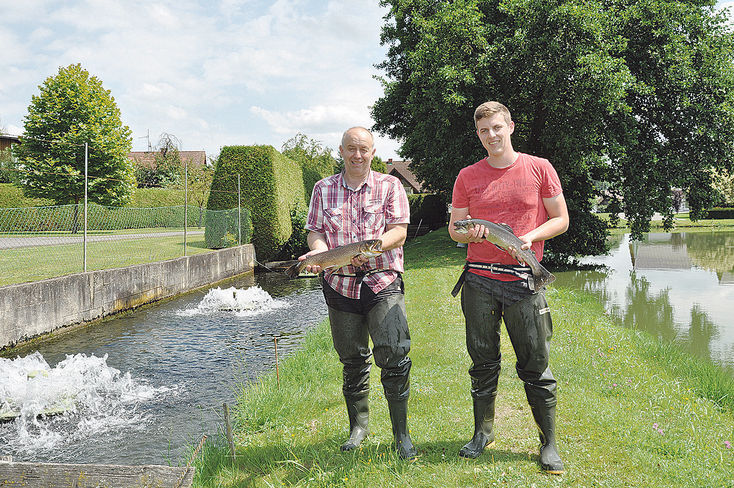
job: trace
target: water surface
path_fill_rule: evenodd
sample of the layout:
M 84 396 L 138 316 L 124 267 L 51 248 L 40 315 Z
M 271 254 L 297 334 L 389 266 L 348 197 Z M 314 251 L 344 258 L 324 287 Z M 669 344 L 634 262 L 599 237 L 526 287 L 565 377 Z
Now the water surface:
M 579 288 L 594 293 L 605 305 L 606 309 L 626 326 L 644 330 L 659 338 L 679 344 L 686 350 L 700 357 L 708 358 L 723 368 L 734 372 L 734 231 L 706 232 L 650 233 L 641 241 L 630 241 L 629 235 L 616 237 L 610 255 L 585 258 L 584 263 L 604 265 L 604 269 L 596 271 L 578 271 L 557 273 L 556 285 Z

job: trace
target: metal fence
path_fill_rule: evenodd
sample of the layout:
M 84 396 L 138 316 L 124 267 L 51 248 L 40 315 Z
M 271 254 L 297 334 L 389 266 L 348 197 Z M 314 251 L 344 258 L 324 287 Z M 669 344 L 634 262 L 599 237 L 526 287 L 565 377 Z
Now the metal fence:
M 15 208 L 0 208 L 0 286 L 50 278 L 73 273 L 126 266 L 169 259 L 209 251 L 205 241 L 205 225 L 235 230 L 228 235 L 227 246 L 249 242 L 249 213 L 247 209 L 209 210 L 193 206 L 180 206 L 145 208 L 110 207 L 93 204 L 79 205 Z

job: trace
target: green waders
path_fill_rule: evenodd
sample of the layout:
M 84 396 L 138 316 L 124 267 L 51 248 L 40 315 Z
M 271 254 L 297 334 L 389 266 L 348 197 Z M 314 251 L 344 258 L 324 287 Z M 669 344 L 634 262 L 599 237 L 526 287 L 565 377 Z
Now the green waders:
M 478 457 L 487 445 L 493 441 L 494 399 L 496 395 L 501 363 L 500 342 L 500 320 L 504 321 L 517 358 L 516 368 L 519 378 L 523 381 L 527 399 L 540 433 L 540 465 L 545 472 L 559 474 L 564 472 L 564 467 L 556 448 L 555 429 L 556 382 L 548 366 L 550 341 L 552 336 L 552 324 L 548 305 L 542 293 L 533 294 L 509 306 L 504 305 L 502 301 L 467 281 L 462 288 L 462 309 L 465 316 L 467 348 L 473 363 L 469 371 L 472 382 L 472 395 L 474 402 L 475 433 L 473 439 L 459 451 L 463 457 Z
M 345 312 L 329 306 L 329 316 L 334 347 L 343 365 L 343 389 L 350 422 L 350 438 L 342 447 L 343 451 L 358 447 L 368 432 L 368 404 L 370 360 L 369 338 L 372 338 L 375 363 L 381 370 L 381 379 L 388 404 L 397 451 L 403 459 L 413 459 L 417 453 L 412 443 L 407 426 L 407 402 L 409 395 L 409 376 L 411 361 L 407 355 L 410 349 L 410 338 L 402 293 L 389 295 L 375 303 L 365 314 Z

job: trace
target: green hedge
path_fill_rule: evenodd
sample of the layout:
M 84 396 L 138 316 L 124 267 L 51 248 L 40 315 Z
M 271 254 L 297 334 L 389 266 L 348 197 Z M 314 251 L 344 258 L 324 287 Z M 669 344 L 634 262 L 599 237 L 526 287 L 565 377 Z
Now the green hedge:
M 48 206 L 54 204 L 53 200 L 38 198 L 31 198 L 23 196 L 22 189 L 11 183 L 0 183 L 0 208 L 16 208 L 27 207 Z
M 707 214 L 706 219 L 734 219 L 734 208 L 712 208 L 714 209 L 709 209 Z
M 306 208 L 303 173 L 300 165 L 282 155 L 271 146 L 226 146 L 221 150 L 217 163 L 207 206 L 209 210 L 236 208 L 238 204 L 237 179 L 240 174 L 241 205 L 249 209 L 252 223 L 252 242 L 255 247 L 257 258 L 264 260 L 276 256 L 281 248 L 288 240 L 292 233 L 290 213 L 292 209 Z M 218 226 L 210 226 L 207 221 L 205 238 L 208 248 L 225 248 L 228 243 L 225 237 L 228 231 Z
M 432 230 L 439 228 L 447 224 L 447 203 L 445 197 L 434 194 L 409 194 L 408 197 L 410 208 L 410 224 L 415 225 L 421 224 L 424 228 L 426 226 Z

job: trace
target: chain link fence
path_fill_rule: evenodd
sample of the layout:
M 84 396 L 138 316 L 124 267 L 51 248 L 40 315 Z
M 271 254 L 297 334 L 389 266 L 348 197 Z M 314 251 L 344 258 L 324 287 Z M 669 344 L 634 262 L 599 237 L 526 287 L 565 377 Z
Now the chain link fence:
M 250 216 L 247 209 L 211 210 L 189 205 L 148 208 L 111 207 L 89 203 L 86 214 L 83 204 L 73 205 L 0 209 L 0 286 L 56 277 L 79 272 L 120 267 L 165 260 L 210 251 L 205 244 L 205 226 L 219 226 L 236 231 L 227 234 L 228 238 L 222 247 L 247 243 L 250 238 Z

